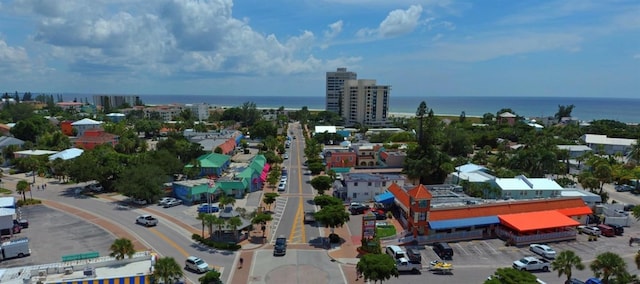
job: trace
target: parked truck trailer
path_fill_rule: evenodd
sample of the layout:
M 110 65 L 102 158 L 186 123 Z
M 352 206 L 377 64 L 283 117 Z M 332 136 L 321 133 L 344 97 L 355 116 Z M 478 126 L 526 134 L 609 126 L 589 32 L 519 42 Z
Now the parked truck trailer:
M 22 257 L 28 256 L 31 254 L 31 250 L 29 248 L 29 242 L 28 238 L 22 238 L 18 239 L 2 242 L 0 246 L 0 260 L 3 260 L 11 258 Z

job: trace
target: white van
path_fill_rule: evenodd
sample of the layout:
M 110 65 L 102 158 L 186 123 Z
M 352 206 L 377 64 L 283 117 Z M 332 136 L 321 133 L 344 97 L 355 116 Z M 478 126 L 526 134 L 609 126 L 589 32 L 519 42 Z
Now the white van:
M 201 259 L 197 257 L 193 256 L 190 256 L 186 259 L 185 264 L 185 270 L 189 270 L 198 273 L 204 273 L 209 271 L 210 269 L 208 264 Z
M 401 259 L 399 258 L 404 258 L 408 259 L 407 252 L 400 247 L 396 245 L 390 245 L 386 247 L 386 253 L 394 258 L 394 260 Z

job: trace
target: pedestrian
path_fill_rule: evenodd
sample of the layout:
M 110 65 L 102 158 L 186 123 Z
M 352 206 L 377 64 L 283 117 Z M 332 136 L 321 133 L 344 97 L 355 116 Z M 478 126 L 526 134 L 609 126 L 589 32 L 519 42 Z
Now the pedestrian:
M 37 190 L 40 191 L 40 187 L 41 186 L 37 185 Z
M 240 257 L 239 262 L 239 269 L 241 269 L 243 265 L 243 259 L 244 258 Z

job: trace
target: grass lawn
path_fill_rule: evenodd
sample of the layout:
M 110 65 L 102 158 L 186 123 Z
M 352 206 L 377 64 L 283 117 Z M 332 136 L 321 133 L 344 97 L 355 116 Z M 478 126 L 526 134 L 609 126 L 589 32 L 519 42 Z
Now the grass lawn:
M 388 225 L 384 226 L 376 226 L 376 233 L 377 237 L 382 238 L 383 238 L 396 235 L 396 230 L 394 226 L 392 225 Z

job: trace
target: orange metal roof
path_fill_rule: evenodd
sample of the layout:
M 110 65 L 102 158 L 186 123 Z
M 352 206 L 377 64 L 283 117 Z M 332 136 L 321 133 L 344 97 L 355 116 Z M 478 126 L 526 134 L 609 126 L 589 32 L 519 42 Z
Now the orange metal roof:
M 395 199 L 401 204 L 408 208 L 410 207 L 410 203 L 409 196 L 406 191 L 399 186 L 395 183 L 393 183 L 386 189 L 394 195 Z
M 564 227 L 575 226 L 579 225 L 580 223 L 564 215 L 556 210 L 549 210 L 545 211 L 500 215 L 498 217 L 503 224 L 508 226 L 521 232 Z
M 538 211 L 563 209 L 570 208 L 581 207 L 585 206 L 585 202 L 579 197 L 569 197 L 567 198 L 561 198 L 545 199 L 518 201 L 499 202 L 488 204 L 460 207 L 438 208 L 432 209 L 429 216 L 430 221 L 477 217 L 517 213 L 522 213 Z
M 432 195 L 429 191 L 424 185 L 421 184 L 417 186 L 408 191 L 407 193 L 415 199 L 431 199 Z
M 556 210 L 566 216 L 572 216 L 589 215 L 593 213 L 591 209 L 587 206 L 584 206 L 580 207 L 569 208 L 561 209 Z

